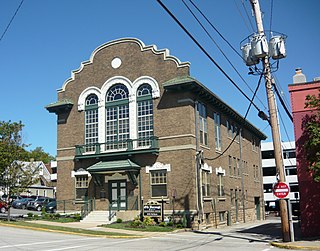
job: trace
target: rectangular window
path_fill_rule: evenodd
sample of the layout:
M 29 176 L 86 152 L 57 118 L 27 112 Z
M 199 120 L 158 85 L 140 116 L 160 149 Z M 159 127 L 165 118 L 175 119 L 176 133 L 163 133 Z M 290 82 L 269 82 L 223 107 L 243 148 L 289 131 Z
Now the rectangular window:
M 88 176 L 86 175 L 79 175 L 75 176 L 76 180 L 75 181 L 76 195 L 76 199 L 81 200 L 85 200 L 88 194 L 88 184 L 89 186 Z
M 225 212 L 219 212 L 219 222 L 224 222 L 225 220 Z
M 236 136 L 235 141 L 238 142 L 239 142 L 239 130 L 237 126 L 235 124 L 234 129 L 234 134 L 232 135 Z
M 231 176 L 233 175 L 232 170 L 232 158 L 229 154 L 228 159 L 229 173 L 230 177 Z
M 234 206 L 234 200 L 233 193 L 233 189 L 230 189 L 230 202 L 231 206 Z
M 220 114 L 216 113 L 214 113 L 214 124 L 215 138 L 216 150 L 221 151 L 222 140 L 221 139 L 221 123 Z
M 97 150 L 96 149 L 96 145 L 94 144 L 98 143 L 98 109 L 94 109 L 92 110 L 86 110 L 85 113 L 85 143 L 86 147 L 85 151 L 88 152 Z
M 152 100 L 143 100 L 145 101 L 140 101 L 137 103 L 138 111 L 138 135 L 139 141 L 138 145 L 139 147 L 146 146 L 150 146 L 152 142 L 151 143 L 151 138 L 153 135 L 153 105 Z
M 199 138 L 200 144 L 207 145 L 208 145 L 207 125 L 207 115 L 206 108 L 203 104 L 199 102 L 197 105 L 197 109 L 199 116 Z
M 206 197 L 210 196 L 210 173 L 207 171 L 202 170 L 202 194 L 205 198 Z
M 165 170 L 159 170 L 157 171 L 150 171 L 150 175 L 151 193 L 151 197 L 159 197 L 163 196 L 166 197 L 167 195 L 167 171 Z
M 225 195 L 224 190 L 223 179 L 223 175 L 222 173 L 218 173 L 218 196 L 220 196 L 220 197 Z
M 285 166 L 285 171 L 287 176 L 292 175 L 297 175 L 297 170 L 296 166 Z
M 234 156 L 233 160 L 234 164 L 233 169 L 233 173 L 235 177 L 237 174 L 237 160 Z
M 239 177 L 241 173 L 240 172 L 240 159 L 237 159 L 237 173 Z

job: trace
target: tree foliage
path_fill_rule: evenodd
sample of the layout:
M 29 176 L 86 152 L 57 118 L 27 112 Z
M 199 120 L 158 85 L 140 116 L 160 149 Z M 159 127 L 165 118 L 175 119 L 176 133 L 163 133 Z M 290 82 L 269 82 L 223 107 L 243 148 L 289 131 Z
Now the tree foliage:
M 314 181 L 320 182 L 320 88 L 319 91 L 318 96 L 314 95 L 309 95 L 306 97 L 305 108 L 310 108 L 315 110 L 309 115 L 305 116 L 303 123 L 302 122 L 303 135 L 306 139 L 304 145 L 304 151 L 307 162 L 308 160 L 309 170 L 311 171 Z

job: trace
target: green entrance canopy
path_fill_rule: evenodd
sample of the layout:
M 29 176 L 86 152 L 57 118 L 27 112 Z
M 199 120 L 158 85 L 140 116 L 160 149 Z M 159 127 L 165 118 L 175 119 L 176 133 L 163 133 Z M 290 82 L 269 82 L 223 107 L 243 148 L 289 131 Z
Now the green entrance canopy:
M 94 174 L 96 173 L 96 174 L 100 173 L 100 174 L 113 172 L 118 171 L 131 171 L 140 170 L 141 167 L 135 163 L 128 159 L 124 160 L 108 161 L 101 161 L 87 168 L 87 171 Z

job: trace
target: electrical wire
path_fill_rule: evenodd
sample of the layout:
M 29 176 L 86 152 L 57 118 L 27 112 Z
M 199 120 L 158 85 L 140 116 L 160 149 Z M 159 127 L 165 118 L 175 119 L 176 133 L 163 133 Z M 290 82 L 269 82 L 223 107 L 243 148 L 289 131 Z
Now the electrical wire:
M 277 95 L 279 99 L 282 106 L 286 112 L 291 121 L 293 122 L 293 118 L 292 115 L 284 103 L 284 102 L 279 92 L 275 83 L 273 83 L 274 88 Z
M 269 25 L 270 36 L 271 38 L 272 29 L 272 25 L 273 11 L 273 0 L 271 0 L 270 15 L 270 27 Z
M 24 1 L 25 0 L 22 0 L 19 5 L 11 19 L 8 24 L 6 28 L 0 38 L 0 43 L 1 41 L 5 35 L 14 19 L 18 12 Z
M 251 27 L 254 33 L 255 30 L 251 20 L 247 11 L 247 8 L 244 4 L 244 0 L 240 1 L 242 2 L 242 5 L 245 11 L 247 17 L 249 21 Z
M 236 0 L 234 0 L 234 2 L 241 17 L 245 25 L 249 32 L 250 33 L 253 31 L 251 30 L 250 29 L 245 19 L 242 14 L 240 9 L 237 3 L 236 4 Z
M 276 85 L 277 83 L 278 90 L 279 88 L 281 92 L 284 92 L 283 89 L 282 89 L 280 84 L 279 83 L 278 85 L 279 81 L 276 75 L 274 73 L 273 75 L 274 79 L 276 80 L 275 83 Z M 290 107 L 290 104 L 285 95 L 284 94 L 283 99 L 286 105 L 286 107 Z
M 163 4 L 161 0 L 157 0 L 157 1 L 161 6 L 174 20 L 180 27 L 191 39 L 200 49 L 210 60 L 220 71 L 238 90 L 256 109 L 257 110 L 260 112 L 261 111 L 257 105 L 244 93 L 234 80 L 231 79 L 231 78 L 222 68 L 210 55 L 200 44 L 193 36 L 182 24 L 167 7 Z
M 242 80 L 252 93 L 254 93 L 254 92 L 250 86 L 241 75 L 239 72 L 223 51 L 219 46 L 214 39 L 210 34 L 208 31 L 197 17 L 193 11 L 191 9 L 186 3 L 185 0 L 182 0 L 183 4 L 185 5 L 188 10 L 196 20 L 198 23 L 216 46 L 224 57 L 228 62 L 240 78 Z M 242 57 L 228 41 L 224 37 L 212 23 L 208 19 L 200 9 L 196 6 L 192 0 L 189 0 L 189 1 L 197 10 L 202 16 L 219 35 L 236 53 L 236 54 L 240 56 L 241 59 L 243 59 Z M 266 110 L 267 108 L 258 96 L 257 98 L 262 105 L 263 105 Z
M 215 160 L 219 158 L 230 148 L 234 141 L 235 141 L 236 137 L 238 137 L 240 129 L 241 128 L 239 128 L 232 140 L 226 148 L 222 153 L 218 153 L 220 154 L 216 157 L 212 158 L 203 158 L 206 160 Z M 253 101 L 260 86 L 262 78 L 263 75 L 261 74 L 259 79 L 258 84 L 256 88 L 252 98 L 251 100 Z M 242 123 L 244 123 L 249 112 L 252 104 L 252 102 L 251 101 L 248 107 Z

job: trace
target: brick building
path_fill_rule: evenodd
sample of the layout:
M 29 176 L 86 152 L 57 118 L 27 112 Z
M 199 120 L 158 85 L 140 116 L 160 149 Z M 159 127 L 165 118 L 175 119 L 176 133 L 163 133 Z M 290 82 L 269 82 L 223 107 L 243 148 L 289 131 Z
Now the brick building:
M 74 207 L 79 209 L 87 199 L 94 199 L 94 210 L 116 210 L 119 217 L 125 218 L 139 213 L 142 205 L 151 201 L 158 202 L 165 201 L 164 210 L 166 216 L 170 217 L 174 211 L 178 218 L 186 218 L 189 225 L 199 221 L 210 225 L 231 224 L 235 222 L 248 221 L 263 218 L 263 196 L 260 151 L 260 141 L 267 137 L 197 80 L 189 76 L 190 64 L 179 60 L 169 54 L 168 50 L 159 50 L 154 46 L 145 46 L 140 40 L 126 38 L 109 42 L 97 48 L 92 54 L 89 61 L 82 63 L 79 69 L 72 72 L 72 77 L 67 80 L 58 92 L 58 101 L 47 106 L 46 110 L 57 114 L 58 134 L 57 159 L 58 163 L 57 200 L 75 200 Z M 227 147 L 234 137 L 234 143 L 221 157 L 217 158 Z
M 311 174 L 308 169 L 308 164 L 304 152 L 303 146 L 307 138 L 303 133 L 302 124 L 305 119 L 316 111 L 310 108 L 305 108 L 306 95 L 313 95 L 318 96 L 320 88 L 320 78 L 315 78 L 313 81 L 307 82 L 306 78 L 301 69 L 297 69 L 296 73 L 293 77 L 293 84 L 289 85 L 290 98 L 293 116 L 294 131 L 296 148 L 297 172 L 299 186 L 301 219 L 301 232 L 304 237 L 319 237 L 320 235 L 320 192 L 320 183 L 314 182 Z

